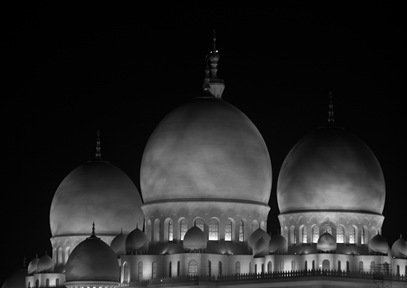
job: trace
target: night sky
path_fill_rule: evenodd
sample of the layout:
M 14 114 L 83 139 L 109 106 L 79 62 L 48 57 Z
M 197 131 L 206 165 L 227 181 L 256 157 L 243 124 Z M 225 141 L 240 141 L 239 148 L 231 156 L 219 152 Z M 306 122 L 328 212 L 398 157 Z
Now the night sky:
M 20 267 L 24 256 L 28 262 L 38 254 L 51 253 L 49 211 L 53 195 L 62 179 L 76 167 L 94 158 L 97 129 L 101 131 L 102 157 L 122 169 L 139 188 L 139 170 L 143 150 L 152 131 L 168 112 L 201 93 L 205 66 L 205 55 L 212 49 L 212 30 L 216 28 L 217 46 L 221 55 L 218 76 L 226 81 L 223 99 L 237 107 L 251 119 L 263 136 L 268 147 L 273 167 L 273 183 L 270 202 L 269 230 L 274 234 L 279 228 L 277 217 L 276 182 L 282 162 L 293 145 L 309 132 L 327 123 L 329 92 L 334 94 L 335 124 L 355 133 L 373 150 L 383 170 L 386 186 L 383 233 L 390 245 L 402 234 L 407 238 L 406 179 L 406 109 L 404 104 L 406 77 L 405 50 L 407 52 L 404 10 L 392 1 L 370 1 L 367 5 L 329 4 L 311 4 L 306 1 L 273 1 L 268 7 L 250 2 L 250 6 L 218 4 L 212 1 L 191 1 L 187 6 L 164 2 L 123 4 L 99 2 L 85 4 L 81 2 L 33 1 L 28 3 L 12 1 L 3 7 L 5 23 L 2 59 L 3 89 L 1 100 L 1 137 L 3 166 L 1 196 L 2 255 L 1 280 Z

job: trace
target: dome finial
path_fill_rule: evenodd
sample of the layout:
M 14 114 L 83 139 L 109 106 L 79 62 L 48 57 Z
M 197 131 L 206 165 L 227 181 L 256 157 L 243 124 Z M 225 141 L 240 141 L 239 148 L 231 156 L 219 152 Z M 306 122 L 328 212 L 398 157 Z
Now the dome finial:
M 329 99 L 328 116 L 328 123 L 332 123 L 333 125 L 334 121 L 334 117 L 333 100 L 333 93 L 334 92 L 330 91 L 329 95 Z
M 97 130 L 97 134 L 96 147 L 95 159 L 97 160 L 101 160 L 102 159 L 101 156 L 101 147 L 100 134 L 100 130 Z
M 223 91 L 225 86 L 222 79 L 218 79 L 217 74 L 218 69 L 217 67 L 220 56 L 216 47 L 216 31 L 217 30 L 213 29 L 213 46 L 212 50 L 206 58 L 207 63 L 207 67 L 205 71 L 204 91 L 209 91 L 213 96 L 217 98 L 221 98 Z M 208 74 L 210 70 L 210 75 Z
M 328 123 L 329 123 L 333 124 L 334 122 L 334 118 L 333 101 L 333 93 L 334 92 L 330 91 L 329 96 L 329 100 L 328 117 Z
M 93 221 L 92 228 L 92 236 L 95 236 L 95 224 Z

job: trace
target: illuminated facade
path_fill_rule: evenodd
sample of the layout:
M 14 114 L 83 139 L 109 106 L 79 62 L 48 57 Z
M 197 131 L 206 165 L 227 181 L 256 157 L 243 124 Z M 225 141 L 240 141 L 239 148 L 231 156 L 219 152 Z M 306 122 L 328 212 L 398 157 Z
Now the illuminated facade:
M 142 201 L 136 187 L 122 171 L 101 158 L 99 138 L 97 145 L 96 159 L 77 168 L 64 179 L 56 191 L 50 213 L 53 255 L 34 259 L 29 264 L 25 284 L 25 288 L 65 286 L 74 288 L 89 287 L 189 287 L 193 286 L 288 287 L 305 287 L 371 287 L 373 283 L 391 282 L 393 287 L 406 287 L 407 261 L 407 242 L 401 238 L 390 247 L 381 234 L 385 193 L 384 178 L 379 164 L 373 153 L 360 139 L 344 130 L 330 125 L 305 136 L 288 154 L 280 170 L 277 190 L 281 235 L 270 235 L 266 232 L 272 177 L 271 161 L 265 142 L 254 124 L 239 110 L 221 99 L 225 83 L 217 77 L 218 53 L 215 46 L 208 58 L 209 65 L 204 83 L 204 95 L 172 111 L 157 127 L 151 136 L 143 154 L 140 177 Z M 329 123 L 333 122 L 333 108 L 331 103 Z M 96 227 L 89 236 L 90 225 L 93 221 Z

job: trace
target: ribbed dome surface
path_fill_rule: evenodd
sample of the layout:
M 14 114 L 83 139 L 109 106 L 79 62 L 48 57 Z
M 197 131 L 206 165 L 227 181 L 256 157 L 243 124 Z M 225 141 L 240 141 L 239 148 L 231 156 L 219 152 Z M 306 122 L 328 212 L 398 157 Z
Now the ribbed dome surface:
M 45 271 L 49 271 L 53 270 L 54 266 L 54 262 L 52 258 L 47 254 L 45 254 L 39 259 L 37 267 L 37 271 L 40 272 Z
M 97 282 L 104 281 L 118 282 L 119 280 L 120 271 L 116 255 L 108 245 L 96 236 L 93 235 L 88 238 L 75 247 L 68 259 L 65 269 L 66 281 L 93 281 Z
M 118 255 L 125 255 L 126 253 L 126 242 L 127 234 L 120 233 L 113 239 L 110 245 L 110 246 L 117 256 Z
M 387 254 L 388 253 L 390 249 L 387 241 L 382 235 L 378 234 L 371 238 L 371 239 L 368 246 L 369 246 L 369 248 L 370 252 L 377 253 Z
M 317 244 L 317 250 L 326 252 L 335 251 L 337 247 L 336 239 L 330 233 L 326 232 L 319 237 Z
M 293 147 L 284 161 L 279 175 L 277 189 L 277 197 L 280 213 L 299 211 L 330 210 L 368 212 L 378 214 L 383 212 L 385 197 L 385 186 L 384 177 L 380 166 L 373 152 L 359 138 L 343 129 L 332 127 L 328 128 L 320 128 L 306 136 Z
M 281 252 L 285 252 L 287 249 L 287 241 L 284 236 L 280 234 L 276 234 L 271 237 L 269 243 L 269 252 L 272 253 Z
M 398 239 L 393 243 L 391 251 L 393 256 L 397 258 L 407 258 L 407 241 L 400 237 L 399 239 Z
M 37 272 L 39 258 L 36 256 L 37 257 L 33 259 L 29 262 L 28 266 L 27 271 L 28 274 L 32 274 L 36 272 Z
M 201 249 L 205 249 L 207 246 L 207 240 L 205 234 L 199 227 L 195 226 L 192 226 L 186 233 L 183 240 L 183 248 L 186 249 L 192 250 Z
M 26 279 L 25 278 L 27 275 L 27 270 L 25 269 L 19 269 L 10 275 L 5 281 L 2 286 L 2 288 L 25 288 L 26 286 L 25 281 Z
M 258 228 L 251 234 L 248 240 L 248 246 L 252 249 L 254 250 L 256 242 L 261 238 L 264 238 L 268 243 L 270 240 L 270 236 L 267 234 L 268 233 L 260 228 Z
M 194 98 L 194 100 L 174 110 L 162 120 L 151 136 L 147 144 L 143 155 L 141 169 L 141 190 L 145 202 L 165 200 L 190 199 L 212 199 L 254 201 L 268 204 L 270 195 L 272 175 L 270 159 L 266 144 L 258 130 L 248 117 L 235 107 L 220 99 L 210 97 L 206 98 Z
M 53 236 L 62 235 L 88 234 L 89 228 L 89 224 L 93 222 L 98 226 L 98 232 L 101 234 L 119 234 L 121 228 L 125 231 L 130 232 L 137 223 L 142 225 L 144 218 L 141 208 L 142 203 L 140 195 L 136 187 L 129 177 L 121 170 L 108 162 L 102 161 L 90 161 L 74 169 L 71 173 L 66 176 L 57 189 L 52 202 L 50 212 L 50 221 L 51 231 Z
M 136 228 L 126 237 L 125 248 L 126 246 L 126 251 L 131 253 L 134 252 L 138 251 L 140 249 L 144 248 L 147 242 L 147 238 L 144 232 L 142 231 L 138 228 Z

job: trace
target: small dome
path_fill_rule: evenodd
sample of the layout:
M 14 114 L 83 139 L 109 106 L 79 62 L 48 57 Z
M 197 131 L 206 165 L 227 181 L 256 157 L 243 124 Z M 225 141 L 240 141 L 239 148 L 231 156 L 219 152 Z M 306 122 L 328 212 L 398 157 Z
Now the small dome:
M 136 229 L 135 229 L 126 237 L 125 246 L 126 251 L 131 254 L 136 252 L 140 250 L 144 250 L 146 248 L 147 242 L 147 238 L 144 232 L 142 231 L 137 227 Z
M 248 240 L 248 245 L 253 251 L 255 246 L 255 245 L 257 241 L 261 238 L 263 238 L 268 242 L 270 241 L 270 237 L 265 231 L 260 228 L 259 228 L 253 232 L 250 236 Z
M 47 254 L 45 254 L 39 259 L 37 267 L 37 272 L 53 271 L 55 263 L 54 262 L 52 258 Z
M 108 282 L 119 282 L 120 269 L 118 263 L 116 255 L 110 247 L 93 233 L 92 235 L 75 247 L 68 259 L 65 269 L 66 282 L 77 281 Z
M 27 270 L 25 269 L 19 269 L 10 275 L 5 281 L 2 286 L 2 288 L 24 288 L 26 287 L 26 283 L 25 282 L 27 274 Z
M 36 258 L 35 258 L 29 262 L 27 270 L 27 273 L 31 275 L 32 274 L 37 272 L 38 263 L 39 259 L 37 255 Z
M 103 234 L 118 235 L 121 227 L 126 233 L 130 232 L 137 224 L 142 225 L 144 221 L 144 217 L 141 208 L 142 203 L 140 194 L 134 183 L 123 171 L 107 161 L 89 161 L 75 169 L 64 178 L 57 189 L 53 198 L 50 210 L 50 223 L 51 231 L 53 236 L 64 235 L 88 235 L 89 231 L 88 223 L 95 222 L 98 226 L 98 233 Z
M 393 243 L 391 251 L 393 256 L 397 258 L 407 258 L 407 241 L 405 240 L 400 236 L 400 238 Z
M 207 240 L 205 234 L 199 227 L 195 226 L 192 226 L 186 233 L 183 240 L 183 248 L 189 250 L 191 250 L 206 249 L 207 245 Z
M 276 234 L 271 237 L 269 243 L 269 252 L 271 253 L 286 252 L 287 248 L 287 242 L 286 238 L 282 235 L 280 234 Z
M 123 234 L 123 232 L 122 232 L 116 236 L 112 241 L 110 245 L 110 246 L 117 256 L 126 254 L 126 242 L 127 234 Z
M 336 239 L 330 233 L 326 232 L 319 237 L 317 244 L 317 250 L 325 252 L 335 251 L 337 247 Z
M 382 214 L 385 201 L 385 183 L 383 173 L 379 163 L 373 152 L 360 138 L 344 129 L 332 127 L 318 129 L 302 138 L 290 151 L 286 157 L 281 167 L 277 184 L 277 197 L 279 209 L 281 213 L 305 211 L 355 211 Z
M 368 246 L 369 246 L 369 251 L 372 253 L 377 253 L 386 254 L 390 251 L 389 246 L 387 241 L 382 235 L 378 234 L 371 238 L 371 239 Z
M 253 250 L 253 254 L 256 256 L 258 256 L 268 254 L 269 241 L 261 237 L 261 238 L 257 240 L 254 246 Z

